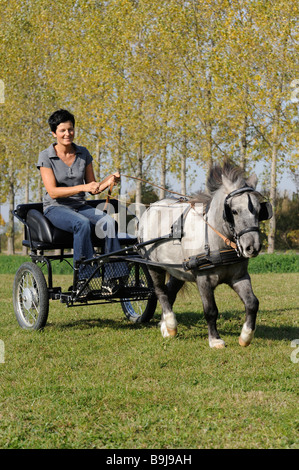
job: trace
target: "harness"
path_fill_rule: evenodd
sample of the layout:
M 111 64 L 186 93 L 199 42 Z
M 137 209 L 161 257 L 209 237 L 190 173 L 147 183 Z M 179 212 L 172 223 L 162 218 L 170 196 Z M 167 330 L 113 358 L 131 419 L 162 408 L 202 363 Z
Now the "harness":
M 182 266 L 185 271 L 196 269 L 199 270 L 205 270 L 214 268 L 221 265 L 228 265 L 243 262 L 246 258 L 242 256 L 239 243 L 239 238 L 245 233 L 256 229 L 256 227 L 242 230 L 240 233 L 236 234 L 234 229 L 233 216 L 230 225 L 229 225 L 236 243 L 226 237 L 212 226 L 208 223 L 208 213 L 209 207 L 207 207 L 203 219 L 205 223 L 205 237 L 204 252 L 190 257 L 183 262 Z M 224 241 L 228 248 L 221 250 L 210 251 L 208 232 L 209 227 Z M 232 192 L 225 198 L 225 203 L 230 211 L 230 209 L 227 203 L 228 199 L 235 195 L 245 191 L 245 188 L 242 188 L 242 191 L 238 190 Z M 227 211 L 226 206 L 224 206 Z
M 197 269 L 198 270 L 205 270 L 214 268 L 221 265 L 228 265 L 244 261 L 246 259 L 242 256 L 240 251 L 235 243 L 226 237 L 209 224 L 207 216 L 208 210 L 207 208 L 205 216 L 203 219 L 205 223 L 205 239 L 204 252 L 190 257 L 184 260 L 182 264 L 174 264 L 154 262 L 150 260 L 143 260 L 142 262 L 155 266 L 163 267 L 182 268 L 186 271 Z M 167 235 L 156 239 L 155 242 L 161 243 L 173 239 L 178 239 L 181 241 L 184 235 L 184 225 L 186 217 L 190 210 L 193 204 L 191 203 L 175 221 L 172 225 L 170 233 Z M 208 238 L 208 227 L 215 231 L 225 242 L 228 247 L 227 249 L 211 251 Z M 140 254 L 140 248 L 148 244 L 152 244 L 154 240 L 147 240 L 149 241 L 138 244 L 135 248 Z M 178 202 L 186 202 L 186 198 L 180 198 Z M 234 196 L 234 192 L 229 195 L 230 197 Z M 144 258 L 143 254 L 140 255 Z
M 181 267 L 186 271 L 195 269 L 200 270 L 206 270 L 214 268 L 221 265 L 227 265 L 242 262 L 247 259 L 241 254 L 240 239 L 243 234 L 254 231 L 259 232 L 259 226 L 248 227 L 236 233 L 233 215 L 228 202 L 231 198 L 244 193 L 256 192 L 254 188 L 246 186 L 233 191 L 226 196 L 224 203 L 223 219 L 227 222 L 235 242 L 226 237 L 208 223 L 208 214 L 209 206 L 206 210 L 204 219 L 205 225 L 205 239 L 204 252 L 194 256 L 185 259 L 182 265 L 173 264 L 173 265 L 168 264 L 167 267 Z M 170 238 L 182 239 L 184 235 L 184 222 L 188 213 L 192 206 L 192 203 L 188 206 L 174 223 L 171 228 L 171 233 L 165 237 L 161 237 L 164 241 Z M 223 239 L 228 248 L 221 250 L 211 251 L 208 238 L 208 226 Z M 272 217 L 272 207 L 270 203 L 266 202 L 262 202 L 258 218 L 259 221 L 268 219 Z M 254 214 L 254 209 L 251 201 L 249 197 L 249 210 Z M 155 265 L 166 266 L 165 264 L 159 263 L 152 263 Z M 179 202 L 185 202 L 186 198 L 180 198 Z
M 225 249 L 223 250 L 217 250 L 212 252 L 200 254 L 195 256 L 190 257 L 182 263 L 182 266 L 185 271 L 196 269 L 203 270 L 214 268 L 221 265 L 227 265 L 236 263 L 244 261 L 246 258 L 240 255 L 233 249 Z
M 159 267 L 182 268 L 186 271 L 197 269 L 198 270 L 206 270 L 214 268 L 221 265 L 228 265 L 238 263 L 247 260 L 241 253 L 240 241 L 240 237 L 246 233 L 254 231 L 260 232 L 258 226 L 246 228 L 236 233 L 233 215 L 230 207 L 228 201 L 235 196 L 245 193 L 256 192 L 252 187 L 246 186 L 233 191 L 227 195 L 224 202 L 223 219 L 227 222 L 235 242 L 226 237 L 208 223 L 208 212 L 209 208 L 206 209 L 204 220 L 205 224 L 205 239 L 204 252 L 186 259 L 180 264 L 155 262 L 145 258 L 141 251 L 142 247 L 150 244 L 166 242 L 172 239 L 177 239 L 181 240 L 184 235 L 184 224 L 186 217 L 192 206 L 192 202 L 182 213 L 171 226 L 170 234 L 136 244 L 133 248 L 133 251 L 137 252 L 142 259 L 137 262 Z M 223 239 L 228 248 L 221 250 L 210 251 L 208 237 L 208 227 L 210 227 L 217 235 Z M 272 216 L 272 205 L 268 202 L 262 202 L 258 216 L 258 221 L 270 219 Z M 178 198 L 178 202 L 185 202 L 189 200 L 185 196 Z M 250 211 L 254 211 L 250 198 L 249 199 L 251 204 Z

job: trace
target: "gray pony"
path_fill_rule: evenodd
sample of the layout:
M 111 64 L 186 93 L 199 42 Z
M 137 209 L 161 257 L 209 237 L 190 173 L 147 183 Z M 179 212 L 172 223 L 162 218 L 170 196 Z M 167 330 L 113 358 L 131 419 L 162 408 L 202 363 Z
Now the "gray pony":
M 157 297 L 162 307 L 161 330 L 163 337 L 177 335 L 177 320 L 172 308 L 178 292 L 185 282 L 196 282 L 202 300 L 204 313 L 208 327 L 209 344 L 211 348 L 222 348 L 226 345 L 220 337 L 216 326 L 218 311 L 214 295 L 215 288 L 222 283 L 226 283 L 239 295 L 245 306 L 246 316 L 239 340 L 240 346 L 248 346 L 253 339 L 259 302 L 253 292 L 250 277 L 248 273 L 248 259 L 258 255 L 261 248 L 259 221 L 271 218 L 272 210 L 270 203 L 263 201 L 263 196 L 256 191 L 257 178 L 255 174 L 246 179 L 242 170 L 227 162 L 222 166 L 216 165 L 211 169 L 207 183 L 207 193 L 203 193 L 191 200 L 183 200 L 165 199 L 152 204 L 143 215 L 140 221 L 138 237 L 140 242 L 157 241 L 142 248 L 142 256 L 150 261 L 149 268 Z M 166 271 L 171 275 L 166 284 Z

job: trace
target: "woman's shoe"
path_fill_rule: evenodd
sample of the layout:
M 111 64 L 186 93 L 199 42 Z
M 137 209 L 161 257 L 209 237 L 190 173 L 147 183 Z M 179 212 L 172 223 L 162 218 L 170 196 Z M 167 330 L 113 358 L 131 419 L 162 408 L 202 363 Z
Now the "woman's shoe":
M 105 281 L 103 282 L 101 290 L 103 295 L 112 295 L 116 293 L 119 289 L 120 286 L 118 284 L 116 279 L 110 279 L 112 280 Z

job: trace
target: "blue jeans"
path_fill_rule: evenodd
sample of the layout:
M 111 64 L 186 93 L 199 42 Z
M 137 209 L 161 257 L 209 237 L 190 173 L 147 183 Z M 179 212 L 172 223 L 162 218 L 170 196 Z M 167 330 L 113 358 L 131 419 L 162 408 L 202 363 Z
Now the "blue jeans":
M 115 228 L 115 221 L 108 215 L 100 210 L 87 205 L 83 205 L 76 209 L 70 208 L 66 206 L 52 206 L 46 209 L 44 214 L 55 227 L 73 233 L 73 257 L 74 263 L 82 258 L 91 259 L 94 254 L 94 250 L 91 237 L 92 235 L 92 225 L 95 225 L 95 232 L 98 237 L 104 239 L 104 253 L 109 253 L 121 249 Z M 105 266 L 105 280 L 117 277 L 124 276 L 129 272 L 126 263 L 113 263 L 107 263 Z M 79 278 L 87 277 L 87 273 L 82 265 L 79 270 Z M 117 276 L 114 272 L 117 271 Z

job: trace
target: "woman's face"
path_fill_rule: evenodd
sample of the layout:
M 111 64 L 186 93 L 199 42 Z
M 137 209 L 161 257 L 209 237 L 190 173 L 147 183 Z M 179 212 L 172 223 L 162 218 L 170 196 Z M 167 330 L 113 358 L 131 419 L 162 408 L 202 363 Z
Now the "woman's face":
M 56 133 L 52 133 L 55 138 L 57 139 L 57 143 L 60 144 L 65 145 L 69 145 L 73 142 L 74 138 L 75 132 L 73 125 L 71 121 L 67 121 L 67 122 L 59 124 L 56 129 Z

